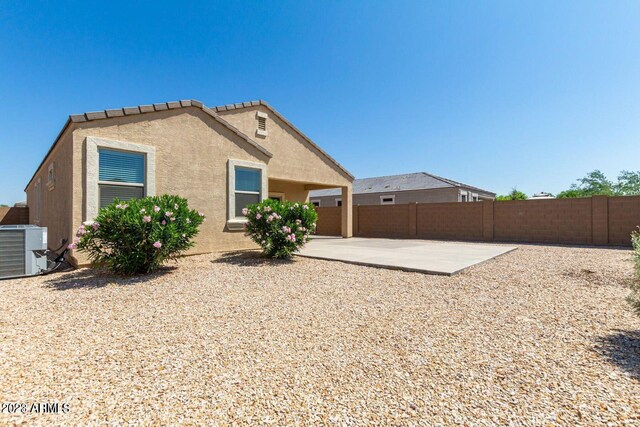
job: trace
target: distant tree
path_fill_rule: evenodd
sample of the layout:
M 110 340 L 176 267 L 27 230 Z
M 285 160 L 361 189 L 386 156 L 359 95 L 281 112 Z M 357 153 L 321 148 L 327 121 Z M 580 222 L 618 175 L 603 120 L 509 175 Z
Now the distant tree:
M 556 198 L 571 198 L 588 197 L 588 196 L 583 190 L 579 189 L 570 189 L 561 192 L 557 194 Z
M 637 172 L 622 170 L 618 177 L 618 181 L 615 187 L 615 193 L 619 195 L 640 195 L 640 171 L 635 171 Z
M 520 191 L 519 191 L 515 188 L 513 188 L 511 192 L 509 194 L 505 195 L 501 195 L 496 197 L 496 200 L 500 201 L 513 200 L 524 200 L 528 199 L 528 196 L 524 193 Z
M 640 195 L 640 172 L 626 171 L 620 172 L 616 183 L 610 181 L 600 170 L 594 170 L 582 178 L 577 180 L 578 184 L 573 183 L 569 189 L 561 192 L 557 196 L 557 198 L 565 198 L 588 197 L 596 195 L 606 195 L 610 196 L 621 195 Z
M 8 205 L 4 204 L 0 204 L 0 207 L 10 207 Z

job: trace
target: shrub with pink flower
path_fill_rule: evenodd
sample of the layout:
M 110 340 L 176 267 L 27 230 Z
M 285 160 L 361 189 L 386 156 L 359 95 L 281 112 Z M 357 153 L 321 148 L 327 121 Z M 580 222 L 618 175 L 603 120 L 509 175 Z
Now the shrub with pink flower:
M 130 200 L 125 203 L 115 200 L 113 204 L 101 209 L 95 221 L 82 224 L 78 229 L 76 237 L 68 247 L 86 252 L 93 263 L 120 274 L 142 274 L 152 272 L 167 260 L 174 259 L 188 249 L 193 246 L 193 238 L 197 235 L 199 227 L 205 219 L 202 213 L 189 209 L 187 200 L 176 196 L 164 195 Z
M 266 256 L 278 258 L 289 258 L 305 244 L 310 238 L 311 231 L 315 229 L 317 218 L 316 209 L 309 209 L 310 204 L 294 203 L 286 201 L 282 202 L 275 200 L 268 199 L 257 204 L 249 206 L 242 211 L 248 221 L 245 228 L 245 234 L 261 247 Z

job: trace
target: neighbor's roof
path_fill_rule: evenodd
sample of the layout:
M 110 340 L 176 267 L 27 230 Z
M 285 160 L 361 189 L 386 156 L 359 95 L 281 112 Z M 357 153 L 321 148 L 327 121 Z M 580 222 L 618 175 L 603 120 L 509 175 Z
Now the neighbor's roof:
M 390 192 L 459 187 L 477 191 L 482 193 L 495 195 L 495 193 L 445 178 L 422 172 L 398 175 L 367 178 L 354 180 L 353 185 L 353 194 L 361 194 Z M 326 190 L 315 190 L 309 193 L 311 197 L 335 196 L 342 194 L 340 189 L 328 189 Z
M 264 154 L 269 157 L 274 156 L 268 150 L 221 117 L 218 113 L 243 108 L 263 106 L 268 109 L 282 121 L 289 126 L 326 158 L 352 179 L 354 178 L 346 169 L 324 151 L 266 102 L 261 100 L 232 104 L 210 108 L 205 106 L 202 102 L 195 100 L 176 101 L 105 110 L 70 115 L 67 121 L 34 173 L 26 187 L 25 191 L 57 144 L 63 134 L 72 123 L 80 123 L 126 116 L 143 114 L 161 111 L 192 107 L 198 108 Z

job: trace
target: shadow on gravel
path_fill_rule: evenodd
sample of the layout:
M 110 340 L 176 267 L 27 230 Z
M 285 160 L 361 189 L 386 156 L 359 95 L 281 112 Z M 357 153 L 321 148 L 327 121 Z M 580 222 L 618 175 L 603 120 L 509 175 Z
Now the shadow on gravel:
M 630 374 L 640 381 L 640 330 L 632 331 L 618 330 L 617 332 L 597 339 L 595 350 L 597 352 L 609 360 L 609 361 Z
M 236 251 L 234 252 L 228 252 L 223 254 L 218 258 L 211 261 L 213 263 L 221 263 L 247 267 L 276 266 L 290 264 L 296 262 L 292 259 L 275 259 L 266 257 L 259 251 Z
M 50 276 L 51 278 L 44 283 L 44 287 L 54 290 L 60 291 L 78 289 L 94 289 L 101 288 L 110 284 L 115 284 L 123 286 L 133 285 L 138 283 L 145 282 L 170 273 L 178 268 L 171 265 L 171 267 L 162 267 L 155 272 L 147 275 L 129 276 L 121 276 L 100 270 L 87 268 L 67 273 L 56 274 Z

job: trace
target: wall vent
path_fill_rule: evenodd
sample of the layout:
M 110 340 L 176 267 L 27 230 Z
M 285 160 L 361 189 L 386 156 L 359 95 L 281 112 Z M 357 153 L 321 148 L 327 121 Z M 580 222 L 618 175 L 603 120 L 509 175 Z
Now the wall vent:
M 257 121 L 257 127 L 256 134 L 260 136 L 266 136 L 268 135 L 267 126 L 267 121 L 268 115 L 265 113 L 258 111 L 256 115 Z

